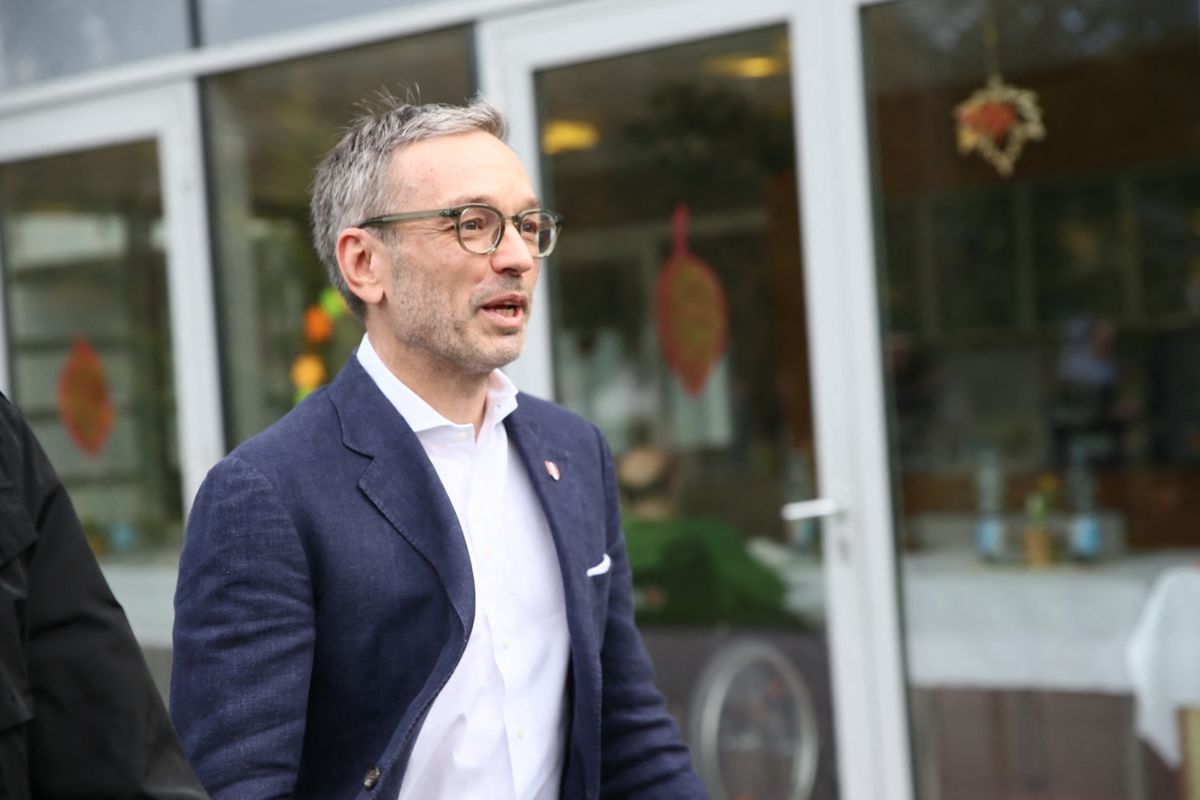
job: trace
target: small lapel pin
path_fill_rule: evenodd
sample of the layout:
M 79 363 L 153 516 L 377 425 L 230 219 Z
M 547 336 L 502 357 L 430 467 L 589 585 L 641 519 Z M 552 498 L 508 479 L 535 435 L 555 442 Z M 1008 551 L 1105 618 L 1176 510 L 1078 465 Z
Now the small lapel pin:
M 553 461 L 545 460 L 544 464 L 549 475 L 554 481 L 559 481 L 561 477 L 560 471 L 557 465 Z

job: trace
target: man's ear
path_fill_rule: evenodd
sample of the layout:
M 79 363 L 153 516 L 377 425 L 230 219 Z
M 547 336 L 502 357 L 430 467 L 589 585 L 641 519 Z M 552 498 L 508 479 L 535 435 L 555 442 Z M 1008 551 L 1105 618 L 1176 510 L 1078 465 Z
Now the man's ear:
M 390 277 L 390 255 L 386 246 L 381 240 L 362 228 L 351 227 L 343 230 L 339 235 L 336 245 L 336 253 L 340 271 L 349 289 L 369 307 L 381 303 Z

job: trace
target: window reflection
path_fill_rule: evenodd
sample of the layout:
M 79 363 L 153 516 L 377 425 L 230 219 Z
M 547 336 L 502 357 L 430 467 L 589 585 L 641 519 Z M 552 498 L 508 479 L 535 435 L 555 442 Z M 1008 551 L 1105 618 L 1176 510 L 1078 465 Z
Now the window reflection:
M 467 29 L 455 28 L 384 43 L 221 75 L 205 82 L 217 257 L 219 306 L 228 435 L 233 445 L 249 437 L 283 415 L 305 391 L 331 379 L 362 336 L 361 326 L 343 307 L 310 243 L 308 192 L 315 166 L 334 143 L 360 100 L 383 87 L 400 92 L 411 86 L 423 101 L 462 103 L 472 92 L 468 68 Z

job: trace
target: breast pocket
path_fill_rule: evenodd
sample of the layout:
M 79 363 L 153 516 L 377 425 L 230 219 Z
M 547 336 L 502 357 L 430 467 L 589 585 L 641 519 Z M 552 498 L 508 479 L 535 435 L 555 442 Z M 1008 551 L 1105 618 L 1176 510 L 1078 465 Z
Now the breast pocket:
M 602 642 L 608 613 L 609 595 L 612 571 L 612 563 L 609 555 L 605 552 L 600 559 L 586 570 L 586 578 L 589 588 L 592 602 L 593 618 L 598 641 Z
M 36 531 L 28 513 L 11 486 L 0 487 L 0 775 L 6 788 L 17 793 L 11 796 L 19 798 L 28 797 L 28 723 L 34 718 L 34 706 L 29 679 L 26 652 L 28 634 L 27 630 L 26 605 L 29 592 L 27 562 L 37 539 Z

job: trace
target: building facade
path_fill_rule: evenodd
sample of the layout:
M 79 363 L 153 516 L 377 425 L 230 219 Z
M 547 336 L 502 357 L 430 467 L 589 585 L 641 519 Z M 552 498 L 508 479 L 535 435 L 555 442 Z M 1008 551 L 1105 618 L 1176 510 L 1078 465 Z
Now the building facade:
M 237 3 L 224 0 L 0 0 L 0 383 L 23 410 L 63 476 L 105 571 L 158 673 L 168 664 L 175 572 L 187 506 L 209 466 L 334 375 L 362 334 L 329 285 L 309 242 L 308 189 L 315 165 L 363 100 L 381 89 L 452 103 L 482 92 L 509 115 L 511 143 L 567 227 L 543 277 L 525 355 L 507 371 L 524 391 L 556 399 L 599 423 L 615 452 L 640 619 L 660 680 L 714 796 L 763 798 L 1172 797 L 1189 790 L 1189 709 L 1200 704 L 1198 642 L 1180 619 L 1200 545 L 1200 7 L 1195 0 L 741 0 L 369 0 Z

